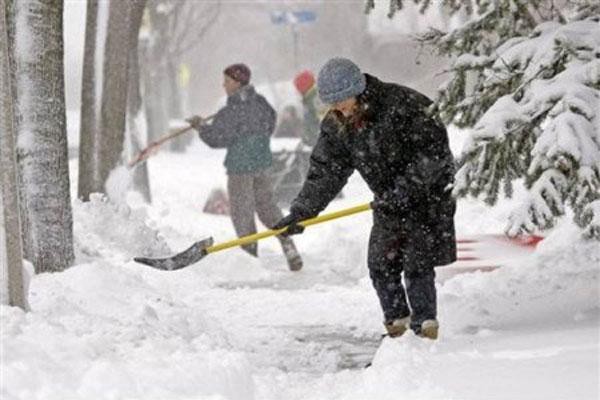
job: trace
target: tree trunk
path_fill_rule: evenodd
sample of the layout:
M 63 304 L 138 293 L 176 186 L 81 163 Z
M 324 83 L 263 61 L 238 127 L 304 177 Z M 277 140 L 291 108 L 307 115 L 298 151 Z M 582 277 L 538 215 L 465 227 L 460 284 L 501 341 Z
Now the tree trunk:
M 14 118 L 8 43 L 8 37 L 5 12 L 6 6 L 4 0 L 0 0 L 0 152 L 0 266 L 3 278 L 6 277 L 8 296 L 7 300 L 9 305 L 20 307 L 24 310 L 28 308 L 25 294 L 23 289 L 21 229 L 20 222 L 17 177 L 16 150 L 14 138 L 15 133 L 13 124 Z
M 131 0 L 131 18 L 129 26 L 129 39 L 130 43 L 129 56 L 129 66 L 130 74 L 129 84 L 128 107 L 131 114 L 137 114 L 141 109 L 142 101 L 139 82 L 140 81 L 139 70 L 139 50 L 138 39 L 145 7 L 147 0 Z
M 138 38 L 145 6 L 146 6 L 146 0 L 136 0 L 132 5 L 132 11 L 130 29 L 130 47 L 129 72 L 130 76 L 129 83 L 128 108 L 128 122 L 132 154 L 136 154 L 145 147 L 140 130 L 137 124 L 139 115 L 142 111 L 142 100 L 140 88 L 140 76 L 139 53 Z M 151 203 L 151 195 L 147 164 L 144 162 L 137 166 L 133 173 L 133 188 L 140 193 L 147 202 Z
M 18 161 L 20 170 L 20 193 L 22 222 L 26 225 L 24 236 L 25 255 L 34 265 L 36 272 L 59 271 L 68 267 L 74 260 L 67 144 L 64 85 L 63 0 L 30 0 L 14 3 L 16 23 L 14 52 L 17 84 L 17 140 Z
M 9 59 L 10 80 L 10 84 L 13 95 L 13 99 L 15 98 L 17 92 L 16 79 L 16 69 L 14 53 L 15 37 L 15 26 L 16 24 L 14 0 L 4 0 L 5 6 L 4 8 L 5 12 L 5 18 L 7 34 L 8 39 L 7 43 Z M 18 122 L 14 102 L 13 103 L 13 119 L 14 131 L 17 132 L 17 128 Z
M 129 27 L 131 11 L 131 3 L 127 1 L 111 1 L 109 5 L 109 12 L 108 27 L 104 54 L 103 79 L 100 125 L 99 162 L 99 180 L 104 187 L 111 171 L 118 166 L 123 154 L 126 122 L 128 80 L 129 42 Z
M 169 128 L 169 113 L 167 105 L 166 97 L 168 93 L 165 87 L 166 83 L 164 62 L 163 61 L 166 50 L 161 34 L 166 21 L 162 13 L 158 12 L 158 1 L 152 1 L 149 6 L 148 12 L 151 29 L 150 37 L 147 38 L 143 44 L 141 53 L 144 61 L 141 67 L 146 114 L 149 136 L 149 140 L 155 140 L 167 133 Z
M 170 91 L 169 113 L 172 118 L 182 118 L 182 105 L 180 93 L 180 89 L 178 81 L 179 75 L 179 62 L 172 59 L 166 60 L 167 69 L 167 73 L 168 83 L 170 88 L 169 93 Z
M 86 23 L 84 46 L 82 80 L 80 134 L 79 163 L 78 190 L 78 198 L 84 201 L 89 201 L 89 195 L 94 191 L 99 189 L 96 181 L 97 173 L 97 146 L 96 95 L 95 61 L 97 28 L 98 6 L 98 0 L 87 0 Z
M 168 89 L 164 92 L 168 94 L 166 97 L 169 114 L 170 119 L 180 119 L 183 117 L 181 92 L 178 80 L 179 76 L 179 63 L 174 60 L 168 59 L 164 61 L 166 65 L 166 71 L 165 82 Z M 187 135 L 182 135 L 174 139 L 170 143 L 170 150 L 177 152 L 183 152 L 192 141 L 193 135 L 189 134 Z
M 155 63 L 155 59 L 152 55 L 153 50 L 147 41 L 143 45 L 141 53 L 144 61 L 140 66 L 140 70 L 143 89 L 145 110 L 148 133 L 148 141 L 154 141 L 166 133 L 168 129 L 168 123 L 165 109 L 162 104 L 160 77 Z

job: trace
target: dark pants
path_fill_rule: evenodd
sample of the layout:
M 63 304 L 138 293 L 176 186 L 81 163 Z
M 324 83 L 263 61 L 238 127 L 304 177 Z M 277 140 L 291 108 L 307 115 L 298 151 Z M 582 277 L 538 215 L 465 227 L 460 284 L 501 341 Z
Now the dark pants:
M 419 332 L 422 321 L 436 318 L 436 295 L 434 266 L 426 259 L 429 257 L 415 257 L 406 250 L 411 248 L 411 240 L 417 240 L 408 229 L 403 229 L 397 224 L 380 221 L 376 218 L 371 233 L 369 245 L 368 264 L 371 279 L 380 301 L 386 323 L 392 322 L 393 320 L 411 316 L 411 328 Z M 402 279 L 403 274 L 406 288 L 403 284 Z

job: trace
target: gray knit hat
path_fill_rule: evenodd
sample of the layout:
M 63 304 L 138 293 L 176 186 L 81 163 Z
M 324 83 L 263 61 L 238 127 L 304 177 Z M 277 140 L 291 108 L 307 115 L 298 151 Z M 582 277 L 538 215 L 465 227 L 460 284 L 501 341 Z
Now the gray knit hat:
M 317 84 L 319 96 L 322 102 L 328 104 L 336 103 L 358 95 L 364 91 L 366 86 L 366 79 L 356 64 L 350 60 L 345 58 L 336 57 L 329 60 L 321 69 L 318 75 Z

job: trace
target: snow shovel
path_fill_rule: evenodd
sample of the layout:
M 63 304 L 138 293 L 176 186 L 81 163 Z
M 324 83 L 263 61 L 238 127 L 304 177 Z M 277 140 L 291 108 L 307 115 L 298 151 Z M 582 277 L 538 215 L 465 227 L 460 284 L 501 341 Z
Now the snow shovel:
M 139 152 L 137 156 L 132 160 L 128 163 L 129 170 L 135 166 L 148 158 L 153 154 L 157 152 L 159 147 L 164 143 L 189 131 L 193 129 L 191 125 L 176 130 L 168 134 L 149 144 L 146 148 Z M 203 121 L 209 121 L 216 115 L 214 114 L 203 119 Z
M 137 257 L 133 260 L 157 269 L 170 271 L 184 268 L 199 261 L 208 254 L 234 247 L 252 243 L 265 238 L 278 235 L 284 233 L 287 228 L 283 228 L 275 230 L 268 230 L 215 245 L 212 237 L 196 242 L 186 250 L 171 257 L 163 258 L 154 258 Z M 361 205 L 322 215 L 300 222 L 299 225 L 306 227 L 326 222 L 335 219 L 369 210 L 372 208 L 369 202 Z

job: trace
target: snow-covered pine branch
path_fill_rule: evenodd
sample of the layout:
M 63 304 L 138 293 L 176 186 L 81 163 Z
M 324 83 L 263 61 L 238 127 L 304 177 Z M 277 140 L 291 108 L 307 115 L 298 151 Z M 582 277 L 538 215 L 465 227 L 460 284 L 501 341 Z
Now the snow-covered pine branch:
M 525 40 L 537 24 L 535 16 L 545 0 L 526 1 L 520 0 L 485 0 L 478 2 L 476 6 L 470 1 L 445 0 L 443 4 L 452 12 L 464 11 L 468 17 L 468 21 L 462 26 L 449 32 L 444 32 L 433 29 L 419 37 L 419 42 L 433 47 L 439 54 L 457 57 L 451 68 L 452 76 L 440 89 L 436 101 L 435 110 L 444 121 L 452 123 L 460 127 L 472 127 L 478 119 L 498 98 L 515 90 L 517 85 L 515 76 L 511 74 L 502 79 L 495 81 L 488 79 L 492 64 L 497 60 L 497 49 L 509 40 Z
M 586 207 L 594 201 L 600 199 L 600 131 L 598 127 L 600 116 L 600 25 L 595 17 L 580 21 L 571 21 L 567 23 L 547 22 L 541 24 L 526 38 L 513 38 L 498 48 L 495 62 L 484 71 L 487 78 L 483 83 L 482 91 L 501 86 L 514 88 L 511 92 L 498 98 L 479 119 L 464 150 L 464 160 L 455 190 L 457 194 L 485 194 L 490 204 L 496 201 L 501 179 L 508 184 L 516 177 L 524 177 L 530 195 L 520 210 L 516 210 L 511 218 L 508 231 L 511 235 L 530 230 L 535 226 L 543 229 L 551 227 L 555 216 L 563 215 L 566 204 L 575 211 L 575 220 L 584 227 L 596 219 L 593 208 Z M 586 233 L 594 233 L 594 228 L 587 227 Z

